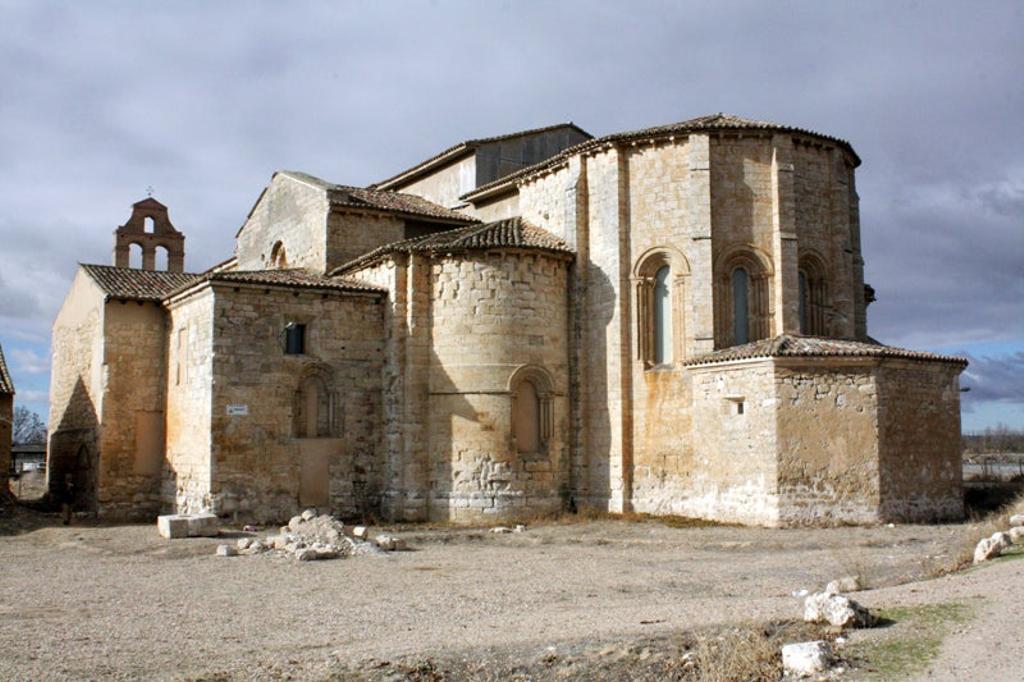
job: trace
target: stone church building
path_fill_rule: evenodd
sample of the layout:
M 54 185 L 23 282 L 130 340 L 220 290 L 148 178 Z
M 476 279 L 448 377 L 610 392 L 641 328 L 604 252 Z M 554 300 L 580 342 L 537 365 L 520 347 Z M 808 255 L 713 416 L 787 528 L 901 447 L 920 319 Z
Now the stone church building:
M 54 326 L 49 458 L 51 483 L 72 472 L 82 507 L 109 517 L 151 517 L 161 511 L 211 511 L 238 519 L 281 520 L 305 506 L 388 519 L 478 521 L 584 508 L 680 515 L 767 526 L 940 520 L 962 516 L 958 377 L 966 361 L 882 345 L 868 336 L 866 311 L 874 291 L 864 283 L 855 172 L 860 160 L 849 142 L 793 127 L 719 114 L 595 139 L 572 123 L 462 143 L 370 187 L 339 186 L 299 172 L 276 172 L 237 231 L 233 257 L 205 272 L 185 272 L 185 238 L 156 199 L 141 200 L 115 235 L 114 266 L 82 264 Z M 140 268 L 131 266 L 130 250 L 141 250 Z

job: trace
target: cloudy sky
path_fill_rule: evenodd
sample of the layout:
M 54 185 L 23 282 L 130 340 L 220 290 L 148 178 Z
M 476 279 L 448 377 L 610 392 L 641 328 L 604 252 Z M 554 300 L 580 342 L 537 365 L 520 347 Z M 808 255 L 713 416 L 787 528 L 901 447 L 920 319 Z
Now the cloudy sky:
M 864 161 L 858 172 L 867 278 L 880 298 L 869 310 L 869 331 L 886 343 L 969 355 L 963 423 L 968 431 L 1003 422 L 1024 429 L 1024 86 L 1024 2 L 669 2 L 409 1 L 397 2 L 0 2 L 0 333 L 22 402 L 46 415 L 50 327 L 78 261 L 110 263 L 113 231 L 151 184 L 187 238 L 187 269 L 201 270 L 231 254 L 233 234 L 275 169 L 300 169 L 339 183 L 365 184 L 391 174 L 463 139 L 571 120 L 596 135 L 666 123 L 718 111 L 805 127 L 850 140 Z

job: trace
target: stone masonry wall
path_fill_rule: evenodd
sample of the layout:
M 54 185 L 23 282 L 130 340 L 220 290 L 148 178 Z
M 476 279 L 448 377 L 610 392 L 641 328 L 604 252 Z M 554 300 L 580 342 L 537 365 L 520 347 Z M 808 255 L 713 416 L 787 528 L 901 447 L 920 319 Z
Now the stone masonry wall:
M 346 211 L 332 211 L 329 215 L 327 221 L 325 268 L 329 271 L 373 250 L 380 246 L 402 240 L 406 237 L 404 220 L 387 215 L 364 214 Z
M 205 288 L 182 300 L 174 302 L 169 306 L 166 408 L 166 460 L 162 488 L 162 507 L 165 512 L 192 513 L 210 510 L 212 506 L 211 485 L 214 464 L 211 459 L 211 403 L 213 388 L 213 350 L 214 298 L 211 288 Z
M 775 386 L 778 418 L 777 437 L 779 502 L 779 521 L 781 525 L 829 525 L 879 522 L 879 442 L 875 363 L 802 358 L 776 360 Z
M 881 511 L 884 521 L 929 522 L 958 520 L 963 518 L 962 463 L 960 444 L 959 366 L 942 362 L 911 362 L 892 359 L 883 362 L 878 371 L 878 421 L 881 477 Z
M 468 520 L 482 516 L 499 517 L 561 509 L 567 492 L 568 470 L 568 377 L 567 264 L 564 258 L 529 252 L 504 252 L 434 260 L 430 272 L 432 364 L 430 374 L 430 517 Z M 548 404 L 550 423 L 546 446 L 536 453 L 518 453 L 512 434 L 514 376 L 525 367 L 542 372 L 553 395 L 541 398 Z M 533 381 L 540 391 L 545 389 L 544 381 Z
M 161 476 L 164 457 L 164 412 L 166 381 L 166 314 L 159 303 L 114 300 L 106 303 L 104 319 L 104 361 L 106 368 L 106 390 L 102 408 L 98 488 L 98 512 L 108 518 L 152 519 L 159 513 L 161 504 Z
M 279 173 L 272 180 L 260 198 L 237 236 L 235 253 L 240 270 L 272 269 L 271 252 L 276 242 L 281 241 L 285 250 L 288 268 L 302 267 L 324 272 L 327 260 L 327 225 L 328 203 L 326 191 Z
M 693 368 L 693 423 L 700 426 L 693 431 L 693 463 L 684 463 L 684 468 L 689 471 L 685 488 L 661 506 L 662 512 L 723 521 L 772 526 L 778 524 L 778 463 L 776 445 L 776 420 L 777 404 L 774 392 L 774 370 L 770 360 L 731 365 Z
M 99 414 L 102 403 L 103 381 L 103 336 L 104 294 L 84 271 L 79 270 L 53 326 L 51 346 L 52 350 L 47 475 L 51 493 L 63 484 L 65 474 L 72 474 L 78 498 L 77 507 L 91 511 L 96 511 L 100 425 Z
M 364 514 L 376 508 L 383 484 L 380 460 L 381 422 L 381 367 L 384 337 L 382 312 L 378 294 L 304 291 L 273 288 L 217 286 L 215 299 L 212 422 L 212 455 L 214 466 L 210 493 L 214 511 L 264 521 L 283 520 L 300 511 L 308 492 L 302 488 L 304 479 L 328 476 L 329 507 L 337 514 L 348 517 Z M 321 418 L 326 421 L 328 410 L 335 425 L 331 432 L 297 436 L 295 427 L 297 394 L 306 376 L 320 376 L 328 393 L 334 395 Z M 307 325 L 305 354 L 286 355 L 283 342 L 285 325 L 291 321 Z M 237 406 L 246 406 L 240 415 Z
M 452 208 L 460 206 L 462 202 L 458 197 L 476 188 L 476 154 L 470 154 L 462 159 L 414 181 L 407 185 L 396 187 L 396 191 L 416 195 L 446 207 Z

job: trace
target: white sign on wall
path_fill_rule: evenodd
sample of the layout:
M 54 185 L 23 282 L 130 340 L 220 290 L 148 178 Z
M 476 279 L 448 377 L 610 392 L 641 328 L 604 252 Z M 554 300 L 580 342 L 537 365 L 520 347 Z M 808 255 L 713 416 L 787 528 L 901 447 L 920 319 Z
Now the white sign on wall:
M 227 415 L 232 416 L 247 416 L 249 413 L 248 404 L 229 404 L 226 408 Z

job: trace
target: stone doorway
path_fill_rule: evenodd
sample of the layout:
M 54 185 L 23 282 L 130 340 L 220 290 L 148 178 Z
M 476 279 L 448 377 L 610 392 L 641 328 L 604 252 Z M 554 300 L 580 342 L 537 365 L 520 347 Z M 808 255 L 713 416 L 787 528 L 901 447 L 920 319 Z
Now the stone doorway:
M 316 507 L 325 510 L 330 507 L 330 466 L 333 459 L 342 454 L 344 440 L 335 438 L 299 438 L 300 456 L 299 504 L 304 507 Z

